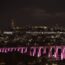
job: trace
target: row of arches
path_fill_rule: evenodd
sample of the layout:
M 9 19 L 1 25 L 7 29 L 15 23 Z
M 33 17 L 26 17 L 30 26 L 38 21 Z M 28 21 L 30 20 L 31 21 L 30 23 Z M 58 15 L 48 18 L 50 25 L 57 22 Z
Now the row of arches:
M 62 60 L 65 59 L 65 46 L 41 46 L 35 47 L 31 46 L 33 47 L 12 47 L 8 48 L 10 47 L 6 48 L 0 48 L 0 53 L 4 53 L 13 52 L 14 51 L 15 53 L 15 51 L 19 52 L 23 54 L 26 54 L 32 56 L 40 57 L 45 56 L 49 58 L 55 58 L 56 60 L 60 60 L 58 59 Z

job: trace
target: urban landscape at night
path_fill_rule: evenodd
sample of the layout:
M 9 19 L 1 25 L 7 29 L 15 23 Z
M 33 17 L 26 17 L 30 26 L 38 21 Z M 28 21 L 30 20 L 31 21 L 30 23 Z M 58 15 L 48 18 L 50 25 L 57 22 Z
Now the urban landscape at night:
M 62 26 L 60 26 L 56 24 L 55 26 L 51 27 L 46 25 L 40 26 L 29 26 L 25 25 L 27 26 L 21 26 L 23 27 L 16 26 L 15 22 L 12 20 L 10 29 L 8 30 L 0 30 L 0 57 L 3 59 L 0 59 L 0 64 L 3 65 L 8 65 L 6 64 L 11 65 L 9 64 L 14 65 L 14 64 L 21 65 L 38 65 L 36 64 L 40 65 L 38 64 L 43 65 L 61 65 L 63 63 L 64 65 L 65 61 L 64 63 L 65 57 L 65 28 Z M 8 60 L 9 59 L 11 60 Z
M 1 0 L 0 3 L 0 65 L 65 65 L 65 0 Z

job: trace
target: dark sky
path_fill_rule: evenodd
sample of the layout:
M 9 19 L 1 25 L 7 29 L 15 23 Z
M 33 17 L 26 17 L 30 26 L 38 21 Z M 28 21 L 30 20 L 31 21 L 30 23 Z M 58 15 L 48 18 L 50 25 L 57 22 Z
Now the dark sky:
M 0 28 L 9 27 L 11 22 L 11 19 L 13 19 L 17 22 L 15 23 L 21 26 L 22 25 L 29 25 L 27 24 L 34 25 L 51 24 L 49 25 L 59 24 L 64 25 L 65 23 L 65 5 L 64 0 L 1 0 L 0 3 Z

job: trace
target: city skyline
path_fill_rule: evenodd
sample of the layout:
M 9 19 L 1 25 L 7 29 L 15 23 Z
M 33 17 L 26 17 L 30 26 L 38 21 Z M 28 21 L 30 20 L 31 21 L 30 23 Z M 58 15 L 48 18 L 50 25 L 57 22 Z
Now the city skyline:
M 64 5 L 65 7 L 64 0 L 60 1 L 62 0 L 43 0 L 45 1 L 41 0 L 34 0 L 36 1 L 32 0 L 31 1 L 29 0 L 23 0 L 25 1 L 19 0 L 20 1 L 16 0 L 17 1 L 13 0 L 15 1 L 10 0 L 8 1 L 9 0 L 4 1 L 4 0 L 0 2 L 1 3 L 0 6 L 0 28 L 5 28 L 10 26 L 11 20 L 12 19 L 13 19 L 17 22 L 15 23 L 21 26 L 22 25 L 30 25 L 28 24 L 33 25 L 41 25 L 46 24 L 50 25 L 53 24 L 51 25 L 58 24 L 64 25 L 65 23 L 65 10 Z

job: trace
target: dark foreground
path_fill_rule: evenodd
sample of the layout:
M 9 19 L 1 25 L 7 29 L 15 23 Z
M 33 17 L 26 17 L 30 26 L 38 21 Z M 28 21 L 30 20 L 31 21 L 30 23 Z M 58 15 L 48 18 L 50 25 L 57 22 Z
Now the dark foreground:
M 63 61 L 59 60 L 60 61 L 51 60 L 45 57 L 41 57 L 39 58 L 35 57 L 31 57 L 25 54 L 23 54 L 23 55 L 17 52 L 12 52 L 14 53 L 10 53 L 6 54 L 0 53 L 0 65 L 65 65 L 65 60 L 61 60 Z

